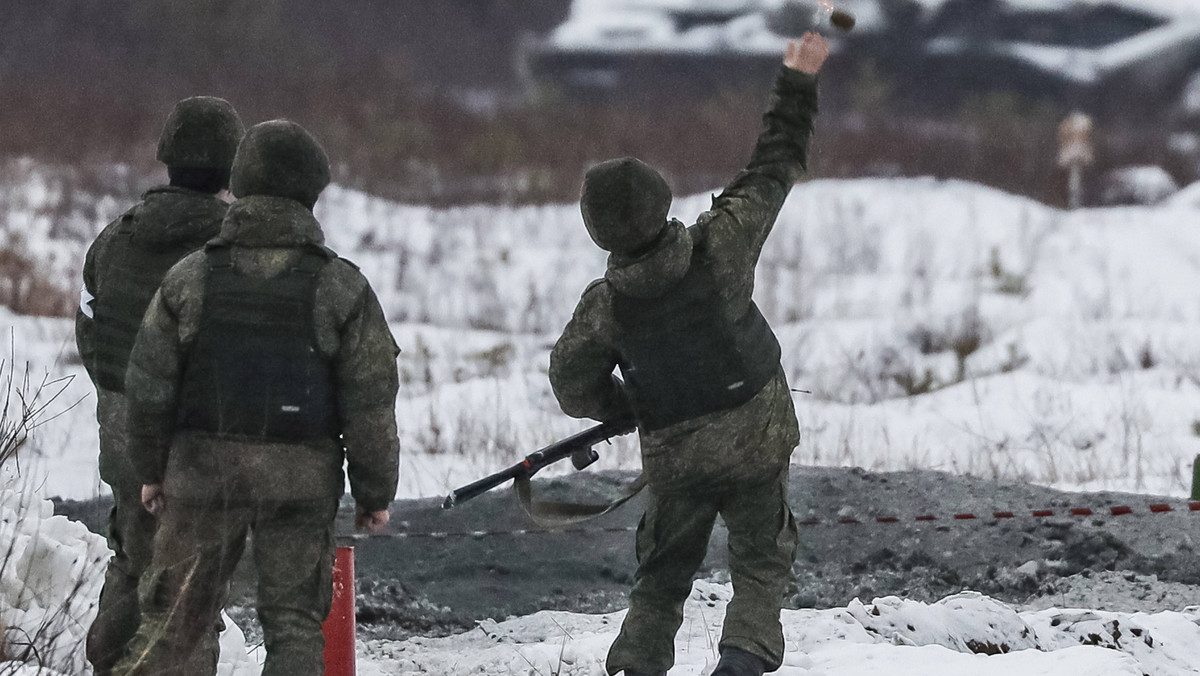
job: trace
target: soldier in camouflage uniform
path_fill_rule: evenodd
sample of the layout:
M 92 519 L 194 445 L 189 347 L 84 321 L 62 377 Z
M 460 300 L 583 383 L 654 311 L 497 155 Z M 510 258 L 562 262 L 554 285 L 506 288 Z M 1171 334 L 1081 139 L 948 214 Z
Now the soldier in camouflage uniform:
M 395 344 L 375 294 L 358 269 L 323 246 L 323 232 L 311 210 L 329 179 L 329 163 L 319 144 L 297 124 L 278 119 L 251 127 L 238 150 L 230 186 L 237 198 L 222 223 L 219 237 L 172 268 L 150 305 L 130 358 L 126 382 L 130 398 L 131 450 L 147 508 L 159 516 L 152 563 L 139 585 L 144 617 L 128 657 L 115 669 L 120 674 L 204 676 L 214 675 L 218 656 L 196 645 L 197 632 L 215 622 L 226 599 L 230 580 L 250 532 L 258 580 L 257 607 L 267 654 L 264 676 L 322 675 L 324 642 L 321 627 L 331 607 L 334 517 L 343 491 L 345 461 L 360 528 L 382 529 L 397 485 L 398 447 L 394 408 L 398 385 Z
M 83 272 L 84 282 L 76 325 L 77 348 L 97 391 L 97 416 L 100 427 L 99 475 L 112 488 L 114 504 L 110 514 L 108 541 L 114 553 L 108 567 L 97 614 L 88 634 L 86 653 L 98 676 L 105 676 L 123 654 L 138 625 L 137 580 L 150 561 L 155 520 L 140 506 L 141 483 L 134 475 L 127 452 L 125 378 L 126 364 L 145 311 L 168 268 L 215 236 L 229 204 L 217 196 L 228 187 L 231 163 L 244 129 L 235 111 L 225 100 L 209 97 L 193 97 L 179 102 L 170 113 L 159 143 L 157 159 L 167 165 L 170 184 L 145 192 L 140 202 L 106 227 L 87 251 Z
M 751 299 L 757 259 L 787 194 L 805 168 L 807 147 L 817 106 L 816 75 L 829 52 L 825 40 L 812 32 L 790 45 L 762 133 L 748 165 L 691 228 L 667 217 L 672 193 L 652 168 L 632 158 L 608 161 L 588 170 L 580 202 L 585 224 L 596 245 L 610 252 L 605 276 L 588 287 L 551 354 L 550 380 L 562 409 L 569 415 L 607 421 L 633 414 L 637 419 L 649 499 L 636 536 L 638 566 L 628 614 L 607 658 L 607 673 L 634 676 L 665 675 L 674 663 L 674 641 L 693 576 L 702 563 L 716 515 L 721 514 L 729 530 L 730 571 L 735 593 L 727 609 L 716 676 L 758 676 L 781 665 L 784 647 L 779 615 L 797 544 L 797 530 L 785 497 L 789 458 L 800 437 L 776 338 Z M 620 367 L 624 384 L 612 376 L 615 365 Z

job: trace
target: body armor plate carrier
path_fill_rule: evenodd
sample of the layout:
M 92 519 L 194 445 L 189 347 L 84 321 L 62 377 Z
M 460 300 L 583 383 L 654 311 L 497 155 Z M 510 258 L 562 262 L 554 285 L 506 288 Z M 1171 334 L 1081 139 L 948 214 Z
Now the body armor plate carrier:
M 680 282 L 660 297 L 644 299 L 613 292 L 613 312 L 621 336 L 617 348 L 621 355 L 620 367 L 640 428 L 653 431 L 706 414 L 735 408 L 750 401 L 775 375 L 779 367 L 780 347 L 767 322 L 753 302 L 738 320 L 727 319 L 714 278 L 705 265 L 694 258 L 690 269 Z
M 239 274 L 232 268 L 229 244 L 215 241 L 206 248 L 209 264 L 199 328 L 186 360 L 181 397 L 179 428 L 203 430 L 221 435 L 237 435 L 275 441 L 290 441 L 335 437 L 339 434 L 331 361 L 318 348 L 313 310 L 319 272 L 332 256 L 332 252 L 315 246 L 305 251 L 296 266 L 268 280 Z
M 117 233 L 108 246 L 105 259 L 116 262 L 102 271 L 102 280 L 94 305 L 96 340 L 95 373 L 98 386 L 110 391 L 125 392 L 124 380 L 130 354 L 147 308 L 169 269 L 188 254 L 200 248 L 211 234 L 206 233 L 200 238 L 187 238 L 167 244 L 159 243 L 151 245 L 140 240 L 135 236 L 133 225 L 135 216 L 133 210 L 122 216 Z

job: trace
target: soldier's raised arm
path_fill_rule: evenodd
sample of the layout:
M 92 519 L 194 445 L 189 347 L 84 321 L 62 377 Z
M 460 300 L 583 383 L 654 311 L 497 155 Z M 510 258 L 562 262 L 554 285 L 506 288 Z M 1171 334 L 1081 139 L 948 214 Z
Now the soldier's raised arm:
M 829 53 L 828 42 L 821 36 L 810 31 L 797 41 L 790 41 L 776 82 L 772 104 L 764 116 L 763 129 L 747 165 L 713 202 L 711 210 L 701 217 L 699 225 L 714 248 L 719 248 L 735 274 L 744 273 L 756 264 L 763 245 L 792 186 L 806 170 L 808 146 L 817 110 L 817 76 Z

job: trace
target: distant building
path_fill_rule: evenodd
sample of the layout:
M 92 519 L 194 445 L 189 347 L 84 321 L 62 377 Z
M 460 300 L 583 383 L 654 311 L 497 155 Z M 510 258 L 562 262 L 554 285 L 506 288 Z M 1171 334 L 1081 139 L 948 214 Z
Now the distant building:
M 1100 121 L 1140 120 L 1182 107 L 1184 90 L 1195 91 L 1200 78 L 1200 1 L 1192 10 L 1160 0 L 842 0 L 834 4 L 852 11 L 859 22 L 852 34 L 822 29 L 833 41 L 825 101 L 836 108 L 848 104 L 843 89 L 857 77 L 866 61 L 872 62 L 879 76 L 894 85 L 896 99 L 890 104 L 924 113 L 946 114 L 970 96 L 1004 91 L 1026 99 L 1045 101 L 1064 113 L 1073 109 L 1086 110 Z M 526 65 L 536 83 L 584 99 L 701 98 L 732 88 L 758 89 L 771 80 L 788 35 L 797 36 L 820 19 L 815 5 L 779 0 L 575 0 L 569 19 L 529 51 Z

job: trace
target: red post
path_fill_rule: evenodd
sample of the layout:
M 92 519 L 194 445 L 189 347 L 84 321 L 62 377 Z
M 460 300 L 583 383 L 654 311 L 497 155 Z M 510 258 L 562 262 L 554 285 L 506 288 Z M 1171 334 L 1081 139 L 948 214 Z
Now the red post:
M 326 676 L 356 676 L 355 640 L 356 638 L 354 547 L 337 547 L 333 576 L 333 595 L 330 613 L 323 625 L 323 632 L 325 639 L 324 659 Z

